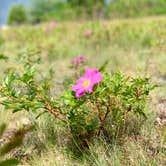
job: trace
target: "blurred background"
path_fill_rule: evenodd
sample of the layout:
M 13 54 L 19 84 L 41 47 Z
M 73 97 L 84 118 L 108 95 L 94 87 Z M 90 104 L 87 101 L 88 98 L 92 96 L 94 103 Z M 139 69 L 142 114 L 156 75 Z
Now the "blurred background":
M 139 17 L 157 15 L 161 15 L 166 14 L 166 0 L 0 0 L 0 25 L 9 24 L 21 24 L 25 23 L 32 24 L 36 24 L 44 21 L 57 20 L 74 20 L 78 19 L 82 20 L 87 19 L 106 19 L 135 17 Z

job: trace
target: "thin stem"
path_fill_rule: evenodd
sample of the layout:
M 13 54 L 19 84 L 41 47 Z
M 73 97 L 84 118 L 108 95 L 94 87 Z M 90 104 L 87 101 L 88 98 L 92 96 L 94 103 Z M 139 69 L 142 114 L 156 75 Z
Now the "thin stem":
M 107 106 L 107 110 L 105 115 L 102 121 L 103 124 L 106 119 L 110 111 L 109 108 L 111 107 Z
M 106 112 L 103 119 L 101 117 L 100 121 L 100 125 L 99 130 L 97 135 L 99 136 L 101 132 L 101 131 L 103 128 L 104 123 L 110 111 L 110 106 L 107 106 Z
M 44 108 L 49 112 L 57 119 L 65 123 L 67 123 L 66 120 L 60 117 L 59 116 L 56 112 L 55 114 L 55 110 L 51 108 L 51 107 L 46 101 L 45 103 L 45 107 Z

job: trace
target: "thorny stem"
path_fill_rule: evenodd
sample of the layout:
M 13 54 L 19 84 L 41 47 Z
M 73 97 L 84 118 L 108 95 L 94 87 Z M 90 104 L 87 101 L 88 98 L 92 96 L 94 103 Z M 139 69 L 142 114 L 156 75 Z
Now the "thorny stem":
M 55 114 L 55 110 L 51 108 L 51 107 L 48 103 L 48 102 L 43 103 L 45 104 L 45 107 L 43 107 L 57 119 L 65 123 L 67 123 L 66 120 L 60 117 L 59 116 L 56 112 Z
M 107 106 L 107 110 L 105 115 L 102 121 L 103 123 L 105 121 L 107 117 L 109 112 L 111 112 L 109 110 L 109 106 Z
M 64 119 L 60 117 L 59 116 L 56 112 L 55 114 L 55 111 L 46 100 L 44 103 L 45 106 L 44 107 L 45 111 L 46 110 L 50 113 L 57 119 L 65 123 L 66 123 L 68 122 Z M 39 99 L 42 99 L 42 96 L 38 96 Z M 57 108 L 57 110 L 58 110 L 58 109 Z
M 98 108 L 99 115 L 100 125 L 99 130 L 97 135 L 99 136 L 101 132 L 101 131 L 103 128 L 104 123 L 110 111 L 110 106 L 107 106 L 105 116 L 104 114 L 103 120 L 100 113 L 100 111 Z
M 102 119 L 99 107 L 98 103 L 95 104 L 98 112 L 98 117 L 101 123 Z
M 139 90 L 137 87 L 136 92 L 136 97 L 137 101 L 138 99 L 141 95 L 142 92 L 140 88 Z

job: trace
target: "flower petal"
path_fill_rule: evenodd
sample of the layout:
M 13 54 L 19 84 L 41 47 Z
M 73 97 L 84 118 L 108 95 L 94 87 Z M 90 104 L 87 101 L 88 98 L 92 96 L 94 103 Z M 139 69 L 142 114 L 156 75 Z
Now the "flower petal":
M 84 95 L 86 91 L 84 90 L 86 89 L 78 89 L 80 90 L 76 91 L 76 98 L 79 98 Z

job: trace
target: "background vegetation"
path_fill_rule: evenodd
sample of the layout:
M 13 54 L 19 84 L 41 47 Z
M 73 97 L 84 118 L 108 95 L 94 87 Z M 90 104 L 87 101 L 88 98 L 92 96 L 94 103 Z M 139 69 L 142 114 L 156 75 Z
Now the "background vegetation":
M 10 13 L 8 17 L 8 24 L 11 25 L 16 25 L 23 24 L 27 23 L 28 19 L 27 11 L 26 10 L 24 6 L 20 5 L 15 5 L 17 6 L 13 6 L 10 11 Z
M 12 20 L 16 19 L 15 22 L 25 23 L 26 19 L 26 15 L 28 15 L 29 22 L 34 23 L 38 23 L 43 21 L 58 20 L 76 20 L 95 19 L 102 18 L 100 19 L 117 18 L 140 17 L 152 15 L 165 15 L 166 13 L 166 1 L 164 0 L 113 0 L 109 1 L 103 0 L 68 0 L 64 2 L 65 1 L 58 0 L 60 1 L 48 0 L 32 0 L 32 4 L 27 11 L 27 12 L 19 6 L 14 7 L 12 8 L 17 8 L 10 11 L 13 12 L 9 15 L 9 19 L 8 22 L 10 23 L 12 18 Z M 18 14 L 17 15 L 18 9 L 20 12 L 20 8 L 23 13 L 22 15 Z M 18 21 L 18 19 L 23 21 Z

